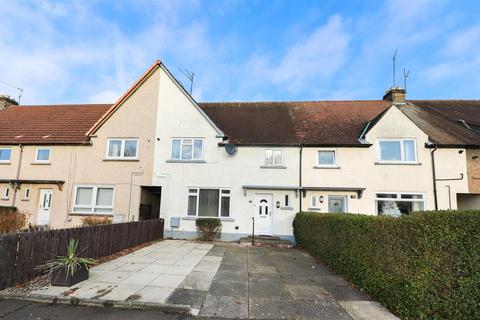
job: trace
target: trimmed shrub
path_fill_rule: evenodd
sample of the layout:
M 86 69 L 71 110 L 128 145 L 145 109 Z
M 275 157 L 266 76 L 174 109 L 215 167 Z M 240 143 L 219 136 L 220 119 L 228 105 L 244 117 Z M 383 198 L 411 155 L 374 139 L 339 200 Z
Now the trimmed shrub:
M 220 237 L 222 225 L 220 219 L 216 218 L 199 218 L 197 219 L 196 220 L 196 224 L 197 230 L 199 234 L 199 239 L 203 241 L 212 241 L 215 239 Z
M 336 272 L 344 276 L 370 294 L 403 319 L 480 319 L 480 211 L 431 211 L 415 213 L 397 218 L 392 217 L 345 214 L 297 213 L 293 223 L 296 242 L 313 255 L 322 260 Z
M 81 221 L 83 226 L 90 226 L 101 225 L 110 224 L 112 223 L 112 219 L 108 217 L 100 217 L 92 216 L 88 216 L 81 219 Z
M 0 206 L 0 234 L 12 233 L 20 230 L 26 227 L 27 220 L 27 216 L 23 212 L 19 212 L 16 207 L 10 207 Z

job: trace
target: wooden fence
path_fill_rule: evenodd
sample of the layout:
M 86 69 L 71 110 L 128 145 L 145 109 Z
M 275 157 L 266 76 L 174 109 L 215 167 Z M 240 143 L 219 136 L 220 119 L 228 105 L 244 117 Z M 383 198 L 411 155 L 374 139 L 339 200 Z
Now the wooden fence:
M 67 244 L 71 238 L 79 241 L 78 253 L 83 257 L 96 258 L 108 256 L 120 251 L 151 241 L 163 239 L 164 219 L 151 220 L 106 225 L 31 232 L 0 236 L 0 290 L 31 279 L 38 275 L 35 267 L 58 256 L 65 255 Z

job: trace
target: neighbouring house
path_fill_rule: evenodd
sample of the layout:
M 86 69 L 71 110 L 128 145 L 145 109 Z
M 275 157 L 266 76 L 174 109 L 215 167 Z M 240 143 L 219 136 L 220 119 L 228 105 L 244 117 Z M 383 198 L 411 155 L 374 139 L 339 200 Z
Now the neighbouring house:
M 91 215 L 111 216 L 117 222 L 165 217 L 166 236 L 181 238 L 196 237 L 195 220 L 199 217 L 219 217 L 222 221 L 222 238 L 232 240 L 251 234 L 253 221 L 256 233 L 292 239 L 292 221 L 297 211 L 336 212 L 397 215 L 423 210 L 480 208 L 480 100 L 405 100 L 405 91 L 400 88 L 391 88 L 382 100 L 342 101 L 197 103 L 184 89 L 161 62 L 156 62 L 115 104 L 92 105 L 19 106 L 10 99 L 0 96 L 0 205 L 13 205 L 30 214 L 30 223 L 57 227 L 78 225 L 82 216 Z

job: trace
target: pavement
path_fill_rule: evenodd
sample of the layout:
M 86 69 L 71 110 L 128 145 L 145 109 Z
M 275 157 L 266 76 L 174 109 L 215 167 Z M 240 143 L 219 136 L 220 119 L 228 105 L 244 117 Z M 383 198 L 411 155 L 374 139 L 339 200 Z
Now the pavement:
M 60 298 L 66 295 L 90 302 L 114 302 L 139 307 L 145 306 L 171 310 L 186 308 L 189 313 L 206 319 L 221 318 L 274 319 L 303 319 L 362 320 L 399 319 L 366 294 L 354 287 L 303 251 L 296 249 L 266 248 L 261 247 L 241 246 L 233 244 L 212 244 L 188 241 L 166 240 L 91 269 L 91 278 L 71 288 L 47 287 L 33 293 L 36 296 Z

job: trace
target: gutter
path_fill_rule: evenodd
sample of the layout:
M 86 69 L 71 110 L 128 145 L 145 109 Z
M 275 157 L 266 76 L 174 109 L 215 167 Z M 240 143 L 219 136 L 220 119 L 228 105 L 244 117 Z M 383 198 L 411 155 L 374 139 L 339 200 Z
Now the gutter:
M 17 191 L 19 188 L 19 182 L 18 184 L 19 179 L 22 161 L 23 153 L 23 145 L 19 144 L 20 153 L 19 158 L 17 169 L 16 178 L 16 182 L 13 187 L 13 193 L 12 206 L 15 206 L 16 202 L 16 199 Z

